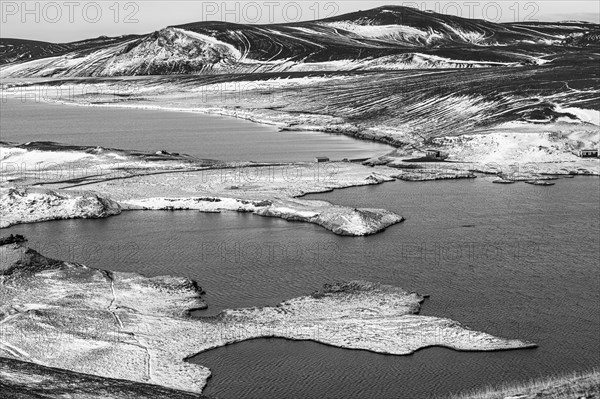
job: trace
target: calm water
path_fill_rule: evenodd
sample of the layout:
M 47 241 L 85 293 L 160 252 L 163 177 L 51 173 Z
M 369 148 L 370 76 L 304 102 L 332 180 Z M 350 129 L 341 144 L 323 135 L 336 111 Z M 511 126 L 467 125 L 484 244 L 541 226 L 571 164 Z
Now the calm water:
M 201 158 L 231 161 L 235 160 L 274 162 L 308 161 L 322 155 L 335 159 L 368 157 L 388 152 L 394 148 L 386 145 L 355 140 L 345 136 L 311 132 L 279 132 L 277 128 L 236 119 L 191 113 L 111 108 L 69 106 L 34 102 L 34 100 L 23 102 L 15 97 L 0 102 L 0 140 L 22 143 L 30 141 L 54 141 L 65 144 L 99 146 L 155 152 L 159 150 L 184 153 Z
M 269 305 L 311 292 L 330 281 L 361 279 L 382 282 L 432 295 L 424 304 L 422 314 L 449 317 L 471 327 L 502 336 L 532 340 L 540 345 L 538 349 L 490 353 L 463 353 L 441 348 L 428 348 L 410 356 L 392 356 L 334 348 L 314 343 L 267 339 L 249 341 L 202 353 L 193 360 L 214 370 L 205 393 L 220 398 L 252 397 L 257 398 L 303 397 L 425 398 L 485 385 L 589 368 L 599 365 L 600 295 L 599 267 L 600 239 L 600 179 L 579 177 L 559 180 L 553 188 L 518 184 L 506 186 L 493 184 L 485 180 L 417 183 L 397 182 L 376 186 L 338 190 L 330 194 L 309 196 L 352 206 L 384 207 L 407 217 L 407 221 L 373 237 L 357 238 L 336 236 L 317 226 L 237 213 L 205 214 L 194 212 L 132 212 L 104 220 L 72 220 L 17 226 L 2 232 L 27 234 L 31 246 L 50 256 L 76 260 L 94 267 L 141 272 L 148 275 L 171 274 L 195 278 L 206 291 L 210 309 L 200 314 L 213 314 L 224 308 Z

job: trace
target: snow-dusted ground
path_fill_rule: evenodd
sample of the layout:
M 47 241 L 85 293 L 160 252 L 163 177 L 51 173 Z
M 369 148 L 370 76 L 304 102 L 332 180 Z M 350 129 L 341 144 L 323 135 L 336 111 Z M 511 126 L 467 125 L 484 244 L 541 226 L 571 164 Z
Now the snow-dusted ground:
M 438 148 L 449 155 L 449 160 L 462 162 L 465 166 L 473 170 L 485 171 L 496 170 L 503 172 L 517 169 L 528 170 L 530 174 L 556 174 L 560 175 L 573 174 L 600 175 L 600 158 L 581 158 L 578 154 L 579 149 L 586 148 L 599 148 L 600 142 L 600 127 L 593 125 L 582 126 L 579 124 L 559 123 L 552 126 L 536 125 L 512 122 L 490 129 L 487 133 L 435 139 Z M 598 112 L 590 110 L 577 109 L 581 114 L 592 116 Z
M 44 190 L 8 188 L 10 189 L 0 189 L 0 228 L 5 228 L 15 224 L 39 222 L 51 220 L 77 218 L 101 218 L 119 214 L 121 210 L 120 206 L 113 201 L 98 196 L 92 193 L 64 191 L 59 192 Z
M 567 73 L 561 70 L 543 73 L 519 68 L 509 68 L 510 74 L 532 88 L 526 90 L 510 82 L 494 88 L 493 80 L 503 75 L 486 70 L 468 72 L 423 70 L 389 74 L 379 73 L 374 74 L 288 77 L 274 76 L 264 80 L 242 79 L 173 79 L 137 78 L 133 80 L 106 79 L 94 83 L 94 93 L 83 93 L 86 84 L 69 82 L 69 96 L 40 99 L 78 105 L 127 107 L 151 110 L 156 109 L 219 114 L 274 125 L 291 130 L 317 130 L 348 135 L 357 138 L 379 141 L 401 147 L 411 146 L 422 150 L 447 138 L 443 150 L 450 153 L 452 160 L 466 162 L 577 162 L 573 153 L 582 148 L 597 148 L 600 135 L 600 111 L 594 108 L 600 89 L 590 86 L 574 89 L 580 82 L 565 82 L 562 86 L 553 80 Z M 5 95 L 13 98 L 33 96 L 44 87 L 43 83 L 28 87 L 17 87 L 12 83 L 5 91 Z M 535 92 L 537 85 L 528 82 L 537 78 L 540 85 L 554 86 L 542 94 Z M 457 80 L 466 82 L 456 89 L 451 89 Z
M 338 235 L 361 236 L 373 234 L 402 221 L 403 217 L 382 209 L 371 209 L 365 208 L 355 209 L 334 205 L 325 201 L 313 201 L 293 199 L 284 199 L 256 201 L 250 201 L 233 198 L 201 198 L 153 198 L 138 200 L 122 201 L 121 204 L 129 209 L 160 210 L 197 210 L 203 212 L 218 212 L 227 211 L 250 212 L 260 216 L 281 218 L 285 220 L 312 223 L 322 226 Z
M 12 244 L 0 246 L 0 355 L 25 361 L 100 376 L 154 384 L 200 393 L 211 373 L 207 367 L 184 362 L 185 358 L 210 349 L 258 337 L 277 337 L 298 340 L 310 340 L 344 348 L 369 350 L 373 352 L 404 355 L 429 346 L 442 346 L 458 350 L 485 351 L 534 347 L 534 344 L 515 339 L 505 339 L 469 329 L 452 320 L 436 317 L 418 315 L 422 296 L 395 287 L 365 282 L 353 282 L 330 285 L 311 295 L 289 300 L 272 307 L 227 310 L 212 318 L 189 319 L 188 310 L 206 307 L 201 290 L 195 283 L 185 278 L 169 277 L 148 278 L 135 274 L 98 270 L 46 258 L 34 251 Z
M 107 217 L 125 210 L 197 210 L 203 212 L 221 212 L 226 211 L 249 212 L 262 216 L 317 224 L 337 234 L 356 236 L 373 234 L 402 221 L 403 217 L 382 209 L 358 209 L 340 206 L 323 201 L 312 201 L 295 198 L 307 193 L 328 191 L 333 189 L 359 185 L 378 184 L 395 179 L 389 175 L 365 166 L 344 162 L 322 164 L 312 163 L 277 165 L 259 165 L 248 163 L 206 165 L 202 160 L 194 161 L 165 155 L 165 160 L 150 160 L 141 155 L 129 155 L 124 151 L 94 150 L 93 154 L 83 150 L 59 151 L 24 150 L 12 147 L 0 147 L 6 149 L 2 153 L 3 180 L 0 184 L 0 215 L 3 228 L 15 224 L 57 219 L 74 218 Z

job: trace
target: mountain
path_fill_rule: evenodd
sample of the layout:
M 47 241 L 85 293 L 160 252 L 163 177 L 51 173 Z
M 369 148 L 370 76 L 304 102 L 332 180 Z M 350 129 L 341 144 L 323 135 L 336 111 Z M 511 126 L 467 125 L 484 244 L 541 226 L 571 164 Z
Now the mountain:
M 36 59 L 63 55 L 78 50 L 92 52 L 105 46 L 128 40 L 136 36 L 131 35 L 112 38 L 102 36 L 98 38 L 63 44 L 59 44 L 37 41 L 21 39 L 0 38 L 0 65 L 18 62 L 24 62 Z
M 482 20 L 473 20 L 400 6 L 385 6 L 316 21 L 283 24 L 249 25 L 220 22 L 200 22 L 168 27 L 146 35 L 111 38 L 104 37 L 71 43 L 58 44 L 11 39 L 0 39 L 0 76 L 7 77 L 68 76 L 72 77 L 273 72 L 372 70 L 392 70 L 412 68 L 440 68 L 539 65 L 568 54 L 583 54 L 599 47 L 598 36 L 600 25 L 581 22 L 549 23 L 520 23 L 500 24 Z

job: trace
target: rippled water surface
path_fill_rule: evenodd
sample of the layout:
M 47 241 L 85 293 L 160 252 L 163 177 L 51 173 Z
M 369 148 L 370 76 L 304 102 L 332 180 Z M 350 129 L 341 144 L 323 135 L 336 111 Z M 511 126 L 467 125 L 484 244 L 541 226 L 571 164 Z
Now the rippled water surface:
M 31 99 L 23 102 L 17 97 L 0 102 L 0 140 L 22 143 L 30 141 L 53 141 L 65 144 L 99 146 L 155 152 L 159 150 L 184 153 L 206 159 L 276 162 L 307 161 L 313 160 L 315 156 L 326 156 L 332 159 L 361 158 L 388 152 L 394 148 L 387 145 L 355 140 L 345 136 L 311 132 L 281 132 L 275 127 L 229 118 L 193 113 L 124 109 L 112 107 L 85 107 L 38 103 Z
M 197 316 L 213 314 L 224 308 L 269 305 L 314 291 L 328 281 L 359 279 L 381 282 L 432 295 L 423 305 L 422 314 L 447 317 L 492 334 L 538 342 L 538 349 L 489 353 L 468 353 L 429 347 L 410 356 L 389 356 L 362 351 L 345 350 L 310 342 L 294 342 L 277 339 L 259 339 L 212 350 L 196 357 L 193 361 L 210 367 L 214 373 L 204 393 L 222 398 L 254 397 L 258 398 L 305 397 L 423 398 L 509 380 L 525 380 L 536 376 L 587 369 L 598 365 L 600 318 L 599 246 L 600 194 L 598 178 L 560 179 L 554 187 L 540 187 L 523 184 L 495 185 L 486 180 L 417 183 L 397 182 L 374 186 L 338 190 L 332 193 L 309 196 L 347 205 L 388 208 L 406 217 L 406 221 L 372 237 L 338 237 L 318 226 L 238 213 L 204 214 L 193 212 L 131 212 L 103 220 L 71 220 L 16 226 L 6 232 L 27 234 L 31 246 L 50 256 L 74 260 L 96 267 L 140 272 L 148 275 L 171 274 L 195 278 L 206 291 L 210 308 Z

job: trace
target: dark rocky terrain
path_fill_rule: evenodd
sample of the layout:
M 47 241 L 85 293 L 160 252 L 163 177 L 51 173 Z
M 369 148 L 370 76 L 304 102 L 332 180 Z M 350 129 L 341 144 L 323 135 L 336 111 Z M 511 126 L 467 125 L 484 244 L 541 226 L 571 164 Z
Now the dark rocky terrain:
M 205 399 L 208 397 L 202 395 L 170 389 L 161 386 L 117 379 L 104 378 L 88 374 L 78 373 L 63 369 L 42 366 L 38 364 L 0 357 L 0 391 L 4 399 L 27 399 L 67 397 L 81 399 L 143 399 L 158 398 L 181 399 Z

